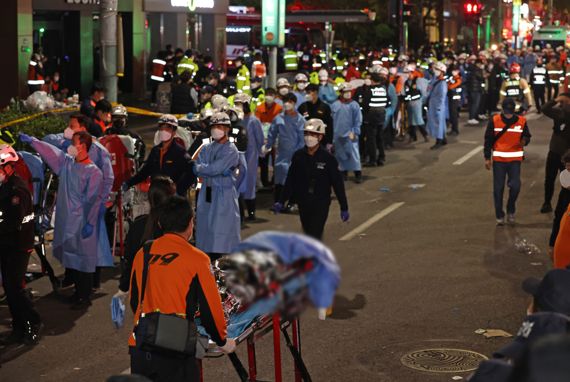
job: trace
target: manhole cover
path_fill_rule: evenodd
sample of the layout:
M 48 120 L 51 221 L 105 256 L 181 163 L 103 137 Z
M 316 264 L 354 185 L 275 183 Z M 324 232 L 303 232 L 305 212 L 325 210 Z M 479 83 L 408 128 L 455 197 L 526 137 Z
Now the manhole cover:
M 459 349 L 425 349 L 408 353 L 401 358 L 402 364 L 410 368 L 423 371 L 447 373 L 445 372 L 464 372 L 476 370 L 480 362 L 489 359 L 485 356 L 475 352 Z

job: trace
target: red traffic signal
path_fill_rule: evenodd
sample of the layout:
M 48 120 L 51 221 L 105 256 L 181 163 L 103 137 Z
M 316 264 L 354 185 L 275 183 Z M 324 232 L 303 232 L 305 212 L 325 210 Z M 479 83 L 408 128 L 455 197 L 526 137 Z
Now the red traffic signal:
M 468 0 L 464 3 L 464 17 L 466 21 L 470 21 L 478 19 L 480 15 L 482 8 L 481 4 L 478 1 Z

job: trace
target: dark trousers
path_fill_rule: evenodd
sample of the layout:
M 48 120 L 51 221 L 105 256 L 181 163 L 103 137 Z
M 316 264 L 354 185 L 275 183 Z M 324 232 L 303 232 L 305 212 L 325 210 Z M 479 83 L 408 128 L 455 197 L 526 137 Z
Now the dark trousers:
M 540 85 L 537 85 L 533 86 L 533 94 L 536 107 L 538 112 L 540 112 L 543 104 L 545 103 L 545 87 Z
M 244 199 L 245 205 L 246 208 L 249 216 L 254 216 L 256 211 L 256 200 L 255 198 L 253 199 Z
M 272 184 L 271 183 L 269 179 L 269 160 L 270 156 L 272 159 L 272 163 L 275 163 L 275 150 L 272 150 L 269 154 L 264 157 L 260 157 L 258 161 L 258 162 L 260 169 L 260 178 L 261 182 L 264 187 L 268 187 Z
M 469 119 L 476 119 L 478 118 L 480 102 L 481 100 L 481 93 L 479 92 L 470 92 L 469 95 Z
M 329 204 L 317 203 L 304 203 L 299 205 L 299 211 L 302 227 L 305 234 L 318 240 L 322 240 L 324 228 L 328 217 L 330 202 Z
M 70 270 L 72 274 L 75 285 L 75 297 L 82 300 L 90 300 L 90 298 L 93 286 L 93 277 L 94 273 L 83 272 L 76 270 Z
M 155 382 L 198 382 L 200 379 L 199 367 L 196 358 L 190 357 L 185 359 L 169 358 L 153 353 L 141 351 L 134 348 L 130 348 L 131 362 L 131 373 L 144 376 Z
M 503 198 L 505 183 L 505 179 L 507 179 L 507 186 L 509 187 L 509 191 L 507 205 L 507 214 L 514 214 L 516 211 L 516 201 L 520 192 L 521 184 L 520 175 L 521 161 L 505 162 L 499 162 L 493 161 L 493 190 L 496 218 L 500 219 L 504 218 L 505 214 L 503 210 Z
M 362 162 L 366 156 L 366 138 L 367 124 L 364 120 L 361 126 L 361 131 L 363 132 L 359 137 L 359 151 L 361 159 Z
M 548 84 L 547 82 L 547 97 L 548 101 L 558 96 L 559 88 L 559 84 L 557 83 L 554 84 L 549 82 Z
M 555 185 L 556 179 L 559 172 L 564 170 L 565 166 L 563 164 L 561 160 L 561 156 L 551 151 L 549 151 L 547 155 L 545 171 L 544 194 L 544 203 L 550 204 L 553 196 Z
M 15 331 L 23 331 L 25 323 L 40 324 L 40 317 L 33 307 L 32 303 L 25 292 L 24 287 L 24 279 L 27 268 L 30 255 L 29 251 L 19 251 L 4 247 L 0 248 L 0 265 L 2 277 L 2 283 L 7 299 L 8 305 L 12 318 L 12 326 Z
M 459 116 L 460 100 L 454 100 L 450 98 L 448 99 L 449 103 L 449 119 L 451 127 L 451 130 L 458 133 L 458 120 Z
M 499 88 L 496 89 L 492 88 L 494 89 L 490 89 L 487 95 L 488 101 L 488 108 L 489 112 L 494 112 L 498 110 L 497 106 L 500 98 L 499 94 L 500 90 Z
M 384 161 L 385 159 L 382 130 L 384 125 L 385 113 L 385 109 L 372 109 L 367 113 L 366 145 L 369 163 L 375 163 L 378 161 Z

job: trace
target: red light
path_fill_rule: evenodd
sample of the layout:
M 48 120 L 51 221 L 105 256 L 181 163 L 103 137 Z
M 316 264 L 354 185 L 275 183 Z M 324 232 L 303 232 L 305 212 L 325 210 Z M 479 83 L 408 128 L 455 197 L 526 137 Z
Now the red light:
M 467 12 L 470 13 L 472 12 L 472 7 L 474 6 L 470 3 L 468 3 L 467 6 Z
M 477 4 L 474 4 L 473 7 L 473 13 L 477 13 L 478 8 Z

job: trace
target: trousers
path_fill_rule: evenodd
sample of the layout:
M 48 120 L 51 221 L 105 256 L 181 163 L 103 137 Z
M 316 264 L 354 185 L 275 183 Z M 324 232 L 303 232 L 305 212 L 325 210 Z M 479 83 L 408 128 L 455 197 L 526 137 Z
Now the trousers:
M 520 192 L 521 186 L 520 173 L 521 165 L 521 161 L 515 161 L 511 162 L 493 162 L 493 191 L 496 219 L 503 219 L 505 215 L 503 208 L 503 197 L 505 185 L 505 179 L 507 179 L 507 185 L 509 189 L 507 204 L 507 214 L 514 214 L 516 211 L 516 201 Z
M 305 234 L 318 240 L 322 240 L 324 229 L 328 216 L 330 204 L 318 203 L 299 203 L 299 211 L 302 227 Z
M 564 166 L 561 161 L 561 156 L 551 151 L 549 151 L 547 155 L 546 162 L 545 171 L 544 194 L 544 203 L 550 204 L 554 192 L 556 179 L 559 172 L 564 170 Z
M 192 357 L 184 359 L 170 358 L 158 354 L 142 351 L 135 348 L 130 348 L 131 362 L 131 373 L 144 376 L 155 382 L 196 382 L 200 381 L 200 376 L 198 363 L 196 359 Z
M 382 130 L 384 125 L 385 113 L 385 109 L 379 109 L 375 110 L 370 110 L 366 117 L 366 145 L 369 163 L 375 163 L 378 161 L 384 161 L 385 159 L 384 147 Z

